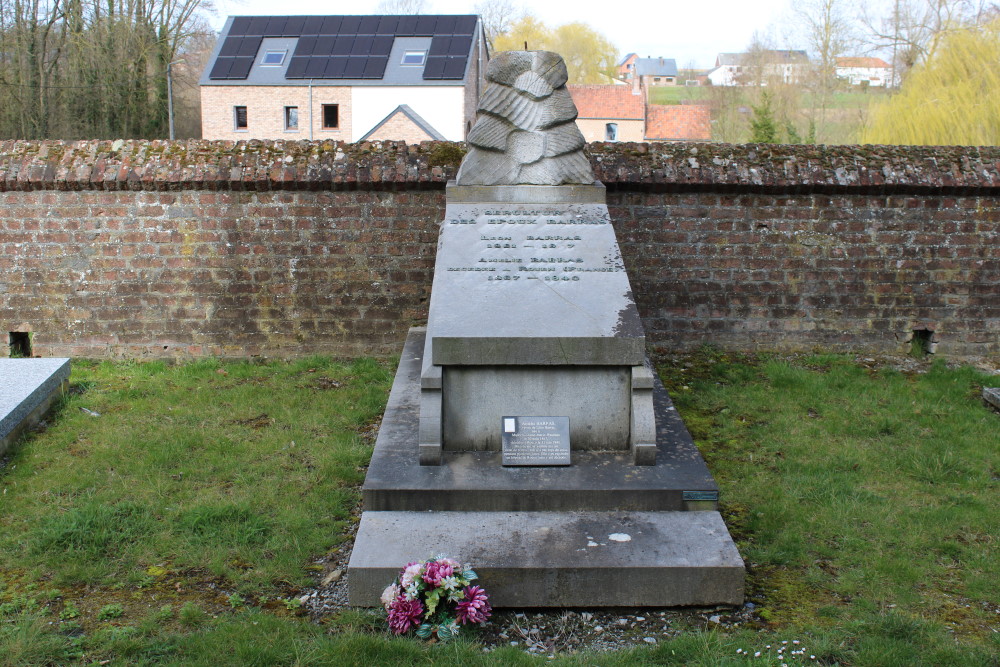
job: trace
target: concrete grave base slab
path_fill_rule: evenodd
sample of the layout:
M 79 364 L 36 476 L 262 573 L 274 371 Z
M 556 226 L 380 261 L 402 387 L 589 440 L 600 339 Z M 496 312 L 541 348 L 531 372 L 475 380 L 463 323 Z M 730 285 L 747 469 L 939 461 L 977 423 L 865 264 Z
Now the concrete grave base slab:
M 984 388 L 982 394 L 985 401 L 1000 411 L 1000 388 Z
M 495 607 L 613 607 L 742 604 L 744 593 L 744 565 L 718 512 L 365 512 L 362 517 L 348 569 L 350 580 L 349 603 L 355 606 L 378 606 L 380 594 L 406 563 L 445 554 L 472 565 Z
M 32 359 L 6 359 L 0 359 L 0 454 L 4 453 L 24 431 L 39 421 L 59 396 L 70 376 L 71 362 L 66 358 Z
M 408 335 L 362 491 L 365 510 L 409 510 L 532 511 L 555 510 L 599 511 L 615 510 L 666 511 L 717 509 L 718 488 L 668 395 L 657 378 L 653 382 L 652 398 L 655 412 L 656 451 L 655 464 L 635 466 L 632 454 L 626 451 L 571 451 L 571 466 L 503 468 L 500 451 L 443 452 L 440 466 L 420 466 L 418 450 L 420 379 L 425 330 L 414 327 Z

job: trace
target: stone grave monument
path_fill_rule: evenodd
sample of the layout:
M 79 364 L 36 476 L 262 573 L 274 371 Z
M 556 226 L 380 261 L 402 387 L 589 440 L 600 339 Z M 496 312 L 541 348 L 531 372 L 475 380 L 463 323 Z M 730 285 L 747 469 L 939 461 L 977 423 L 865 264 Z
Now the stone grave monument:
M 363 489 L 364 509 L 348 571 L 350 604 L 370 607 L 404 564 L 443 553 L 474 565 L 495 606 L 663 606 L 743 603 L 744 565 L 717 510 L 718 488 L 646 359 L 644 333 L 606 205 L 604 185 L 594 182 L 561 57 L 550 52 L 503 52 L 489 63 L 477 121 L 468 138 L 470 149 L 447 193 L 447 207 L 440 233 L 427 327 L 409 333 Z

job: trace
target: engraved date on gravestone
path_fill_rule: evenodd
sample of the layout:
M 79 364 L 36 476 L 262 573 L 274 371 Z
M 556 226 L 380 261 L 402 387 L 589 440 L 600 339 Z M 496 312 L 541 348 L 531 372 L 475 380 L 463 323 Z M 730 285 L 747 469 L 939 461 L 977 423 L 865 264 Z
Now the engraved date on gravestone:
M 569 417 L 506 416 L 501 418 L 502 440 L 502 465 L 507 466 L 549 466 L 570 465 Z

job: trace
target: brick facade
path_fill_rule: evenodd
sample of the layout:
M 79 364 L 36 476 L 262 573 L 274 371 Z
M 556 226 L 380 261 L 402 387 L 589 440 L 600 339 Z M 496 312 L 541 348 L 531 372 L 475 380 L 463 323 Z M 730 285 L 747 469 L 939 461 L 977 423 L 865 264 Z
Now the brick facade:
M 397 353 L 407 328 L 425 319 L 439 224 L 444 214 L 444 184 L 455 172 L 453 144 L 262 142 L 103 142 L 63 143 L 0 142 L 0 333 L 32 330 L 34 351 L 40 355 L 156 357 Z M 933 330 L 938 353 L 950 357 L 1000 356 L 1000 148 L 831 147 L 664 144 L 590 144 L 596 176 L 607 185 L 610 211 L 651 343 L 681 349 L 709 342 L 734 348 L 905 351 L 913 330 Z
M 350 141 L 352 135 L 351 88 L 342 86 L 312 86 L 312 134 L 310 134 L 310 117 L 309 108 L 310 90 L 308 86 L 201 86 L 202 135 L 213 139 L 242 141 L 282 136 L 290 140 L 308 139 Z M 323 105 L 338 104 L 338 129 L 323 128 Z M 298 110 L 298 130 L 285 130 L 285 106 L 295 106 Z M 236 130 L 234 108 L 239 105 L 247 107 L 248 125 L 246 130 Z
M 409 144 L 414 144 L 431 140 L 431 136 L 403 113 L 395 112 L 390 119 L 368 136 L 369 141 L 399 140 Z

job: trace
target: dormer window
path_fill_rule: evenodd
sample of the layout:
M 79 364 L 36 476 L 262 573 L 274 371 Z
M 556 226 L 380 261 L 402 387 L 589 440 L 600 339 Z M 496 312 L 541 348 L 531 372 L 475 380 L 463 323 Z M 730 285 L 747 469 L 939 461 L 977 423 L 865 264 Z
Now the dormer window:
M 260 64 L 263 66 L 281 66 L 287 53 L 285 50 L 271 50 L 265 51 Z
M 425 62 L 426 51 L 417 51 L 405 51 L 401 63 L 404 66 L 423 66 Z

